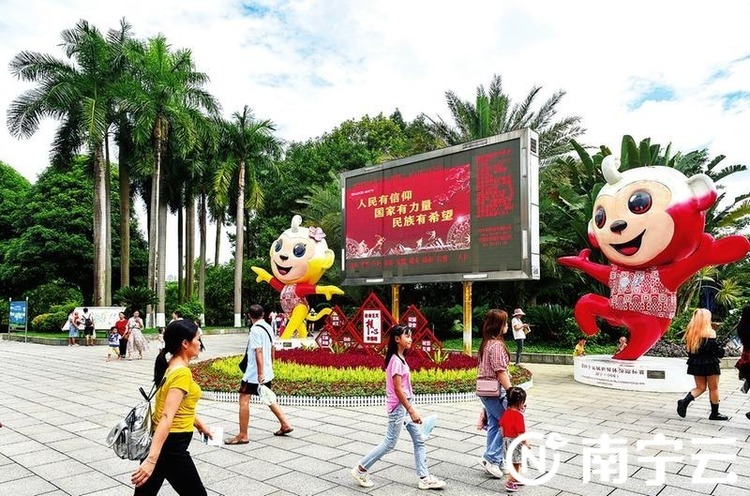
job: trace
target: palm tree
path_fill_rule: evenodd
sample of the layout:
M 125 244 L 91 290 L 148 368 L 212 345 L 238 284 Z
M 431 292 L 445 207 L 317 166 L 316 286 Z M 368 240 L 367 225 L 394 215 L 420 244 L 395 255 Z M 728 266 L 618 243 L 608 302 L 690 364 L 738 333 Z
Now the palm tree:
M 158 296 L 156 325 L 164 325 L 164 280 L 165 274 L 164 251 L 158 251 L 166 234 L 166 226 L 158 220 L 166 218 L 166 206 L 160 197 L 161 191 L 162 159 L 170 135 L 188 151 L 197 141 L 195 121 L 201 110 L 214 114 L 219 110 L 218 102 L 202 88 L 208 81 L 208 76 L 196 70 L 190 50 L 181 49 L 173 52 L 165 38 L 161 35 L 151 39 L 147 43 L 133 42 L 128 44 L 128 59 L 133 69 L 133 77 L 129 80 L 121 105 L 133 121 L 134 143 L 142 148 L 152 147 L 150 215 L 149 222 L 149 288 L 156 288 Z
M 282 142 L 271 134 L 276 130 L 271 120 L 256 120 L 246 104 L 242 111 L 233 113 L 232 120 L 223 125 L 222 148 L 226 154 L 226 162 L 219 168 L 215 182 L 215 190 L 222 199 L 228 198 L 231 182 L 236 183 L 236 225 L 235 256 L 234 323 L 235 327 L 241 327 L 242 293 L 242 281 L 245 207 L 254 212 L 262 208 L 264 199 L 259 180 L 259 172 L 270 166 L 275 168 L 275 160 L 281 156 Z M 245 197 L 246 186 L 248 192 L 247 201 Z M 227 204 L 225 200 L 219 204 Z
M 73 155 L 82 147 L 86 148 L 93 165 L 94 191 L 93 237 L 94 249 L 94 305 L 109 305 L 107 281 L 112 279 L 106 274 L 111 251 L 109 204 L 109 177 L 104 155 L 104 141 L 112 119 L 113 83 L 118 77 L 117 71 L 120 66 L 115 59 L 117 51 L 114 40 L 128 37 L 129 26 L 123 19 L 120 31 L 112 31 L 107 41 L 95 27 L 82 19 L 74 28 L 61 32 L 62 47 L 70 63 L 43 53 L 24 51 L 16 55 L 10 63 L 11 73 L 20 79 L 37 83 L 36 87 L 24 93 L 12 102 L 8 110 L 8 127 L 14 137 L 29 137 L 35 133 L 43 117 L 53 117 L 62 121 L 54 140 L 52 150 L 52 162 L 54 166 L 66 168 L 71 164 Z
M 452 91 L 446 91 L 445 98 L 455 125 L 451 125 L 438 116 L 435 120 L 423 113 L 419 118 L 425 117 L 428 131 L 446 146 L 451 146 L 478 139 L 529 127 L 538 132 L 540 144 L 540 159 L 545 163 L 551 159 L 566 154 L 572 150 L 570 140 L 584 133 L 584 129 L 578 125 L 582 118 L 578 116 L 569 116 L 555 121 L 557 106 L 566 92 L 557 91 L 534 112 L 533 107 L 541 90 L 540 86 L 534 86 L 521 103 L 512 103 L 510 96 L 503 92 L 501 75 L 494 75 L 487 91 L 481 84 L 477 89 L 475 101 L 463 100 Z

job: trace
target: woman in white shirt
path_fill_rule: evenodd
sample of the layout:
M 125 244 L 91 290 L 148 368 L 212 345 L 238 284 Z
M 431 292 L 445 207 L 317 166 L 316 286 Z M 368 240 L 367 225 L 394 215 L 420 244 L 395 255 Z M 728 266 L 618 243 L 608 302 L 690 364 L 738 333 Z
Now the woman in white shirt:
M 525 314 L 521 308 L 516 308 L 513 313 L 513 317 L 511 323 L 511 327 L 513 332 L 513 336 L 516 343 L 516 357 L 515 364 L 520 365 L 520 359 L 523 348 L 523 344 L 527 333 L 528 333 L 529 328 L 528 324 L 523 323 L 521 319 Z

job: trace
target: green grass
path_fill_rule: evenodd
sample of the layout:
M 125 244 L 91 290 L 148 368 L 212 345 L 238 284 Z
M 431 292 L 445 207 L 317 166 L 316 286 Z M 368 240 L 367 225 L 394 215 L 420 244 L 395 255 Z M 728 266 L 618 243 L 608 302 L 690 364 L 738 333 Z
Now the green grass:
M 565 354 L 573 354 L 573 347 L 563 346 L 553 343 L 524 343 L 523 353 Z M 610 346 L 591 344 L 586 344 L 586 353 L 589 355 L 602 354 L 614 354 L 616 347 L 614 344 Z M 442 342 L 444 348 L 454 350 L 460 350 L 464 347 L 462 339 L 450 339 Z M 481 344 L 481 338 L 474 338 L 472 341 L 472 351 L 476 352 Z M 510 352 L 515 352 L 516 348 L 515 342 L 510 340 L 506 340 L 506 344 Z

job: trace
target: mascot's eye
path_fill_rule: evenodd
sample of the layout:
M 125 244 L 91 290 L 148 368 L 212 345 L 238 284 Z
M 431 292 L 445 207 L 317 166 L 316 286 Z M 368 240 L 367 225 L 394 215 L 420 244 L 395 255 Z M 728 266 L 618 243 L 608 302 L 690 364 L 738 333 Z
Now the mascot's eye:
M 280 252 L 283 246 L 283 244 L 282 240 L 279 239 L 275 244 L 274 249 L 276 252 Z
M 295 245 L 293 249 L 293 253 L 295 257 L 300 258 L 304 256 L 306 252 L 306 245 L 302 243 L 299 243 Z
M 644 191 L 636 191 L 629 199 L 628 203 L 628 207 L 631 212 L 637 214 L 643 214 L 649 211 L 652 205 L 652 197 L 648 192 Z
M 595 212 L 594 219 L 595 224 L 598 228 L 602 228 L 605 225 L 606 221 L 606 213 L 603 207 L 598 207 Z

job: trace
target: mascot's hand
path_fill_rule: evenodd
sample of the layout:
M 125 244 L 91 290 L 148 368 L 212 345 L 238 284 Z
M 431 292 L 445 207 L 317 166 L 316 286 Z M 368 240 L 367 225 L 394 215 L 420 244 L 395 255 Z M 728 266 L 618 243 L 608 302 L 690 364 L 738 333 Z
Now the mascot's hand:
M 332 285 L 327 286 L 316 286 L 316 293 L 319 294 L 325 295 L 326 299 L 329 300 L 331 299 L 333 295 L 343 295 L 344 291 L 337 287 Z
M 260 283 L 261 282 L 265 282 L 267 283 L 271 281 L 272 275 L 264 269 L 259 267 L 251 266 L 251 270 L 257 274 L 256 282 Z
M 587 248 L 581 251 L 577 256 L 572 256 L 562 257 L 558 258 L 558 263 L 563 266 L 572 267 L 581 267 L 583 262 L 588 262 L 591 250 Z

